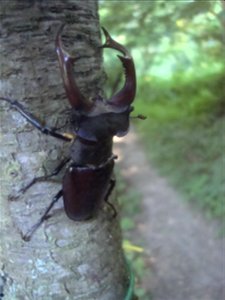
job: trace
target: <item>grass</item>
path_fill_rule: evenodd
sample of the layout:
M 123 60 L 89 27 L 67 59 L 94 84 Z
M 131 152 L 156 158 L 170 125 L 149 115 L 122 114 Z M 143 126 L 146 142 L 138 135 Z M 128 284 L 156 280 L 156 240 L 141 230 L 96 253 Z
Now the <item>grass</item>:
M 176 77 L 171 81 L 164 82 L 159 80 L 151 83 L 151 91 L 150 99 L 143 94 L 144 89 L 142 89 L 142 93 L 136 103 L 137 112 L 144 113 L 149 117 L 146 121 L 137 123 L 138 132 L 142 136 L 148 157 L 159 170 L 162 175 L 166 176 L 173 185 L 184 194 L 185 198 L 196 206 L 204 211 L 207 216 L 221 220 L 225 220 L 225 203 L 224 199 L 225 191 L 225 159 L 224 152 L 225 140 L 224 136 L 225 122 L 225 105 L 224 72 L 212 75 L 205 75 L 199 78 L 187 78 L 181 76 L 180 79 Z
M 167 177 L 169 182 L 183 194 L 185 199 L 193 204 L 195 208 L 203 211 L 208 218 L 215 218 L 223 222 L 225 221 L 225 156 L 224 152 L 225 140 L 224 134 L 225 124 L 225 95 L 224 82 L 224 71 L 214 74 L 198 74 L 192 77 L 176 76 L 170 81 L 165 81 L 158 79 L 146 79 L 146 83 L 142 80 L 139 88 L 140 92 L 135 103 L 135 112 L 147 115 L 148 119 L 142 122 L 137 120 L 135 124 L 144 144 L 149 161 L 155 166 L 162 175 Z M 119 178 L 118 183 L 120 205 L 122 212 L 122 219 L 121 224 L 125 239 L 134 244 L 140 243 L 135 233 L 136 217 L 140 211 L 140 198 L 137 192 L 127 185 L 118 173 Z M 143 253 L 129 252 L 127 255 L 132 264 L 137 279 L 136 286 L 136 292 L 141 300 L 151 299 L 151 295 L 143 288 L 142 283 L 143 278 L 149 275 L 146 258 Z M 220 235 L 225 234 L 225 223 L 222 224 Z
M 149 292 L 144 287 L 142 283 L 144 278 L 148 275 L 150 278 L 150 271 L 147 267 L 147 256 L 144 251 L 140 246 L 142 243 L 139 238 L 138 235 L 134 234 L 137 220 L 137 217 L 141 211 L 140 202 L 141 204 L 139 193 L 131 187 L 129 185 L 123 178 L 120 173 L 120 171 L 117 167 L 116 171 L 117 183 L 117 191 L 119 203 L 121 214 L 121 227 L 123 232 L 124 242 L 124 249 L 128 260 L 131 264 L 133 271 L 135 275 L 135 293 L 139 298 L 141 300 L 151 300 L 151 296 Z M 127 243 L 129 247 L 126 247 Z

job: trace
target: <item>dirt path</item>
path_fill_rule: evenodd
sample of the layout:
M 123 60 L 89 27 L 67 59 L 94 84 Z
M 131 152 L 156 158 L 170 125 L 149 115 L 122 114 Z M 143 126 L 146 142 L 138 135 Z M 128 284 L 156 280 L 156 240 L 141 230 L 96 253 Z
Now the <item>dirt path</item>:
M 142 149 L 139 141 L 132 130 L 127 137 L 118 141 L 115 148 L 114 152 L 119 155 L 121 159 L 119 163 L 122 169 L 122 172 L 126 179 L 135 189 L 139 190 L 142 197 L 143 212 L 141 218 L 143 224 L 138 224 L 138 230 L 145 241 L 145 247 L 150 253 L 153 264 L 151 270 L 151 278 L 146 283 L 153 295 L 153 300 L 225 300 L 225 240 L 219 239 L 217 226 L 213 223 L 207 223 L 203 217 L 180 199 L 180 195 L 169 186 L 165 179 L 159 177 L 149 164 Z

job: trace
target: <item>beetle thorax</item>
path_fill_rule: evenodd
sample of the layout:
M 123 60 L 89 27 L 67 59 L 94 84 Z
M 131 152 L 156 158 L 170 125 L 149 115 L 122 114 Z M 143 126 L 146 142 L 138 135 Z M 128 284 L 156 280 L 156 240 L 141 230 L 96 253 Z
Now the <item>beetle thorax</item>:
M 71 147 L 71 157 L 73 161 L 76 165 L 82 166 L 91 165 L 97 166 L 100 165 L 109 159 L 112 155 L 112 138 L 108 138 L 100 141 L 98 142 L 91 142 L 78 137 L 79 138 L 76 138 Z

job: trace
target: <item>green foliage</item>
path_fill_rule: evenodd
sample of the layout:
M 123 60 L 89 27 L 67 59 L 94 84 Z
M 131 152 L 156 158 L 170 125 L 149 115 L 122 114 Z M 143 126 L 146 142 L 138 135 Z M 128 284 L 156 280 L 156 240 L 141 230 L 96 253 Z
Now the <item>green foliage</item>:
M 134 269 L 136 278 L 135 293 L 141 300 L 151 300 L 152 298 L 152 296 L 143 288 L 141 284 L 141 280 L 147 275 L 148 271 L 146 268 L 144 259 L 141 256 L 134 253 L 128 253 L 127 256 L 128 260 L 132 262 L 132 268 Z
M 225 182 L 224 163 L 224 152 L 221 141 L 222 137 L 222 130 L 225 124 L 222 119 L 207 126 L 202 125 L 194 126 L 191 124 L 183 124 L 184 121 L 177 120 L 173 122 L 169 121 L 166 127 L 159 124 L 153 128 L 148 126 L 147 122 L 140 128 L 140 133 L 144 135 L 148 135 L 148 140 L 145 139 L 147 149 L 151 149 L 148 153 L 150 157 L 160 169 L 162 174 L 167 176 L 169 180 L 181 190 L 183 191 L 187 198 L 198 206 L 206 210 L 209 215 L 221 218 L 225 216 L 225 209 L 224 200 L 225 188 L 223 183 Z
M 135 227 L 136 216 L 140 213 L 140 196 L 137 191 L 127 184 L 121 175 L 120 170 L 116 167 L 117 187 L 117 191 L 119 203 L 121 214 L 121 225 L 123 232 L 123 236 L 129 240 L 129 243 L 132 238 Z M 142 286 L 142 280 L 149 272 L 146 267 L 146 264 L 144 259 L 144 255 L 139 253 L 135 251 L 126 252 L 127 260 L 132 263 L 132 268 L 134 271 L 136 280 L 135 289 L 135 293 L 140 299 L 145 300 L 149 300 L 152 298 L 147 291 Z M 135 239 L 132 243 L 136 243 Z
M 140 197 L 139 193 L 127 185 L 120 173 L 116 168 L 117 180 L 117 190 L 120 208 L 120 209 L 123 213 L 122 214 L 121 224 L 122 230 L 126 232 L 131 230 L 135 228 L 135 222 L 134 217 L 136 214 L 140 212 Z
M 144 122 L 136 121 L 138 129 L 143 138 L 149 158 L 172 183 L 183 192 L 187 199 L 203 210 L 210 216 L 221 218 L 225 218 L 224 184 L 225 180 L 224 160 L 225 98 L 225 69 L 224 65 L 225 35 L 224 31 L 225 19 L 225 6 L 220 0 L 206 1 L 170 1 L 160 0 L 158 1 L 100 1 L 100 13 L 103 25 L 122 43 L 131 49 L 137 67 L 138 89 L 135 105 L 136 112 L 147 115 L 148 119 Z M 119 88 L 121 83 L 117 76 L 121 67 L 109 49 L 106 56 L 107 70 L 109 74 L 108 90 L 109 94 Z M 132 221 L 124 220 L 123 228 L 133 228 Z
M 136 65 L 138 86 L 137 96 L 135 102 L 135 113 L 144 114 L 148 117 L 145 121 L 136 120 L 135 124 L 142 138 L 149 158 L 163 175 L 197 208 L 201 209 L 210 217 L 215 217 L 221 220 L 225 220 L 225 158 L 224 154 L 225 138 L 224 134 L 225 124 L 225 68 L 224 64 L 225 52 L 225 5 L 221 0 L 203 1 L 199 0 L 187 1 L 169 1 L 165 0 L 149 1 L 105 1 L 101 0 L 100 5 L 101 24 L 107 28 L 114 38 L 131 50 Z M 123 212 L 122 223 L 125 238 L 134 243 L 138 243 L 135 234 L 135 216 L 139 209 L 139 196 L 119 178 L 119 192 L 120 204 Z M 108 74 L 107 91 L 108 97 L 123 85 L 121 65 L 111 50 L 105 50 L 105 56 L 106 70 Z M 144 256 L 137 253 L 133 252 L 127 254 L 137 276 L 136 292 L 141 300 L 151 299 L 141 284 L 142 280 L 148 273 Z M 224 235 L 225 227 L 221 226 L 220 235 Z

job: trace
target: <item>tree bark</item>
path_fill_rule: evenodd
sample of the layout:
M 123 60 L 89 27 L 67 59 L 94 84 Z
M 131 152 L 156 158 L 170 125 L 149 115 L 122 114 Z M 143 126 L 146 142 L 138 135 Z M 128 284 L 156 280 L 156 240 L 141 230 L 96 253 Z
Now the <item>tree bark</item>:
M 1 135 L 1 221 L 0 282 L 1 286 L 0 297 L 5 300 L 20 299 L 45 299 L 120 300 L 124 299 L 128 286 L 128 277 L 121 245 L 121 235 L 118 218 L 112 219 L 111 209 L 103 206 L 94 219 L 83 222 L 74 222 L 68 219 L 63 208 L 62 200 L 59 201 L 52 211 L 51 216 L 35 233 L 29 242 L 23 241 L 21 237 L 39 218 L 50 202 L 52 198 L 61 188 L 60 182 L 45 182 L 36 184 L 16 200 L 8 200 L 9 196 L 14 195 L 34 177 L 50 173 L 69 150 L 68 144 L 42 134 L 27 123 L 17 111 L 10 109 L 8 104 L 0 101 L 2 134 Z M 73 0 L 47 1 L 35 0 L 21 1 L 2 1 L 0 7 L 1 26 L 0 33 L 1 45 L 0 68 L 1 78 L 0 82 L 1 88 L 0 96 L 20 100 L 27 110 L 45 120 L 49 126 L 59 126 L 64 124 L 68 118 L 69 103 L 66 99 L 55 51 L 55 38 L 57 30 L 62 23 L 68 23 L 64 31 L 71 48 L 79 59 L 75 67 L 75 76 L 81 90 L 86 96 L 92 97 L 101 92 L 104 77 L 101 53 L 98 48 L 100 44 L 100 32 L 96 0 L 79 1 Z M 111 201 L 115 201 L 115 192 L 113 194 Z

